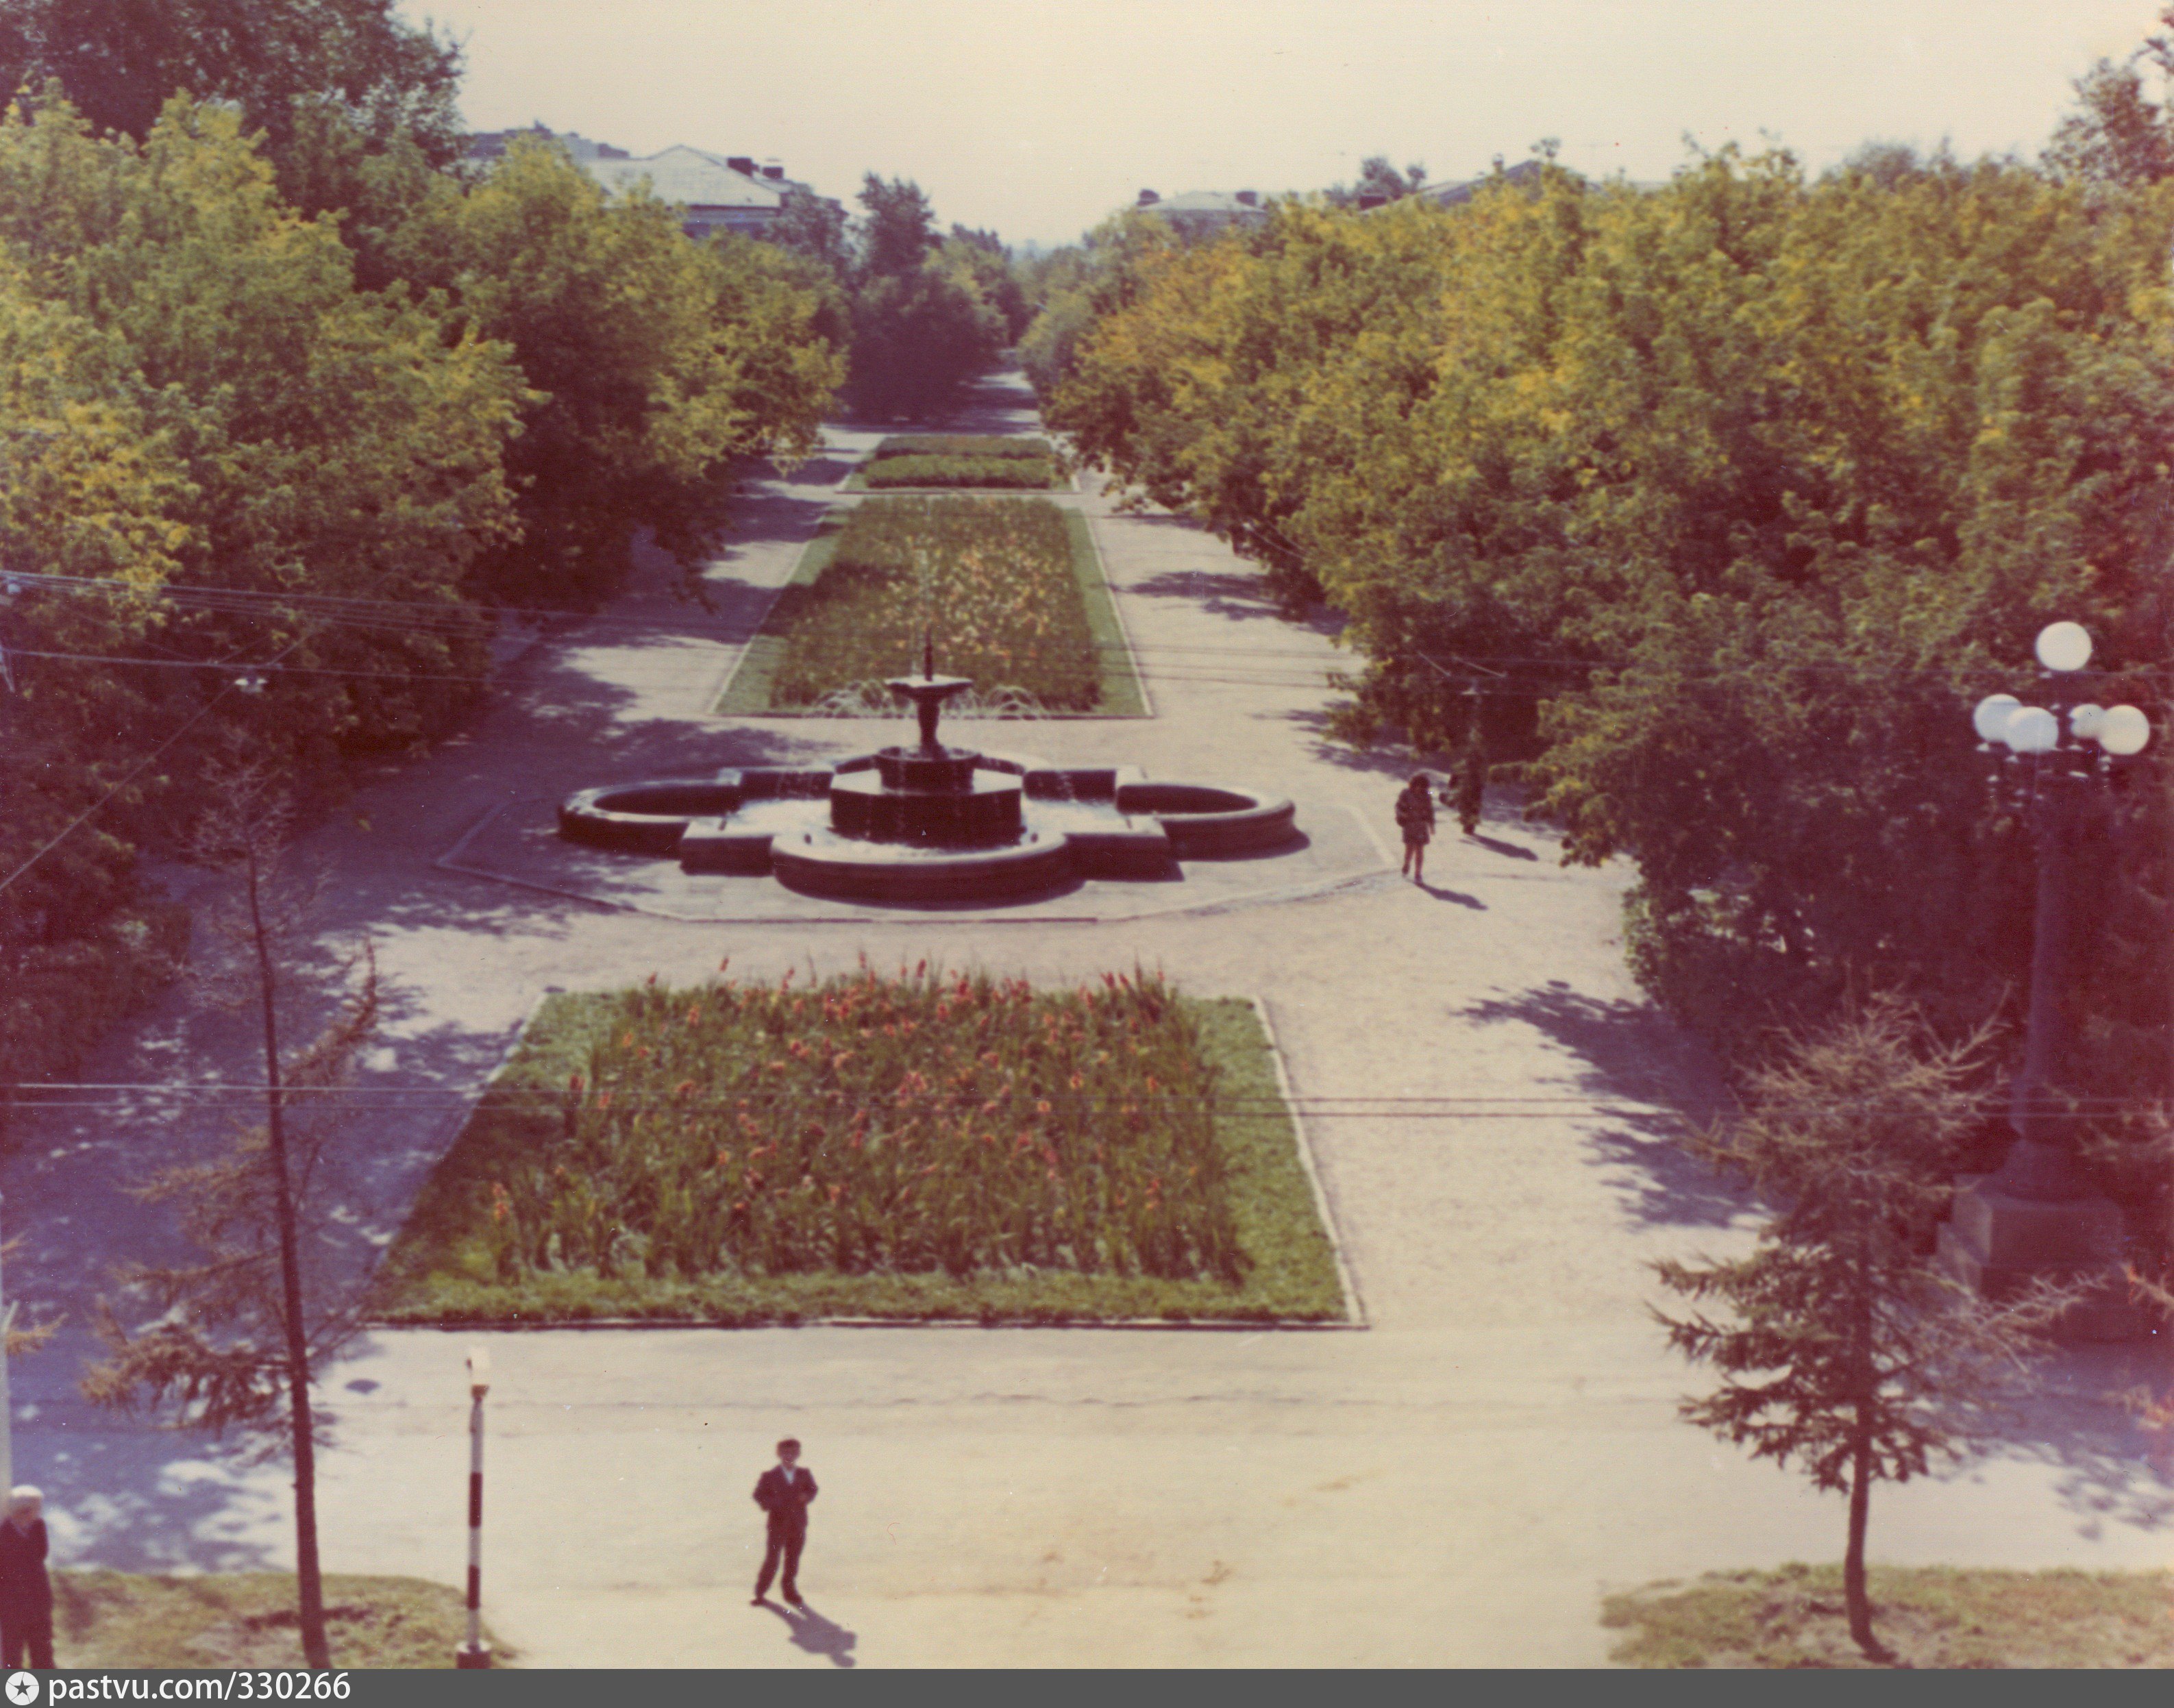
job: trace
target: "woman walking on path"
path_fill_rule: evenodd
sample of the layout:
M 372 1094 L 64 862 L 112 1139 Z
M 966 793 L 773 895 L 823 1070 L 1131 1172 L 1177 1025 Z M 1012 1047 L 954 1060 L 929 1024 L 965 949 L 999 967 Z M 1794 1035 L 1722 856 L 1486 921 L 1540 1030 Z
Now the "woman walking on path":
M 1404 841 L 1403 873 L 1422 885 L 1425 853 L 1437 822 L 1427 773 L 1414 773 L 1396 802 L 1395 815 Z

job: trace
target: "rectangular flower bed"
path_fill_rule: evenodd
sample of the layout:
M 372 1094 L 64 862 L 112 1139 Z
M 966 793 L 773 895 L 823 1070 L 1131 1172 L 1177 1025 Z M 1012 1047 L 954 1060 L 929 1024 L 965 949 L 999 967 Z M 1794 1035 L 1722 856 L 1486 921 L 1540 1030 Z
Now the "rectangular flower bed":
M 1038 437 L 957 435 L 890 435 L 879 443 L 868 462 L 846 483 L 849 489 L 873 490 L 911 488 L 998 488 L 1045 489 L 1067 485 L 1049 441 Z
M 1046 713 L 1138 715 L 1144 705 L 1084 518 L 1044 500 L 965 497 L 872 499 L 836 514 L 806 551 L 792 580 L 781 592 L 719 703 L 722 713 L 821 711 L 845 716 L 894 716 L 899 706 L 882 684 L 888 678 L 920 670 L 923 629 L 933 626 L 938 671 L 971 678 L 979 702 Z
M 1339 1321 L 1345 1313 L 1333 1249 L 1320 1222 L 1256 1011 L 1246 1002 L 1187 999 L 1154 975 L 1130 975 L 1052 992 L 982 975 L 929 974 L 863 972 L 803 987 L 722 982 L 553 998 L 434 1176 L 381 1272 L 376 1314 L 403 1322 L 673 1317 L 740 1323 L 830 1317 L 957 1318 L 1036 1322 L 1132 1318 Z

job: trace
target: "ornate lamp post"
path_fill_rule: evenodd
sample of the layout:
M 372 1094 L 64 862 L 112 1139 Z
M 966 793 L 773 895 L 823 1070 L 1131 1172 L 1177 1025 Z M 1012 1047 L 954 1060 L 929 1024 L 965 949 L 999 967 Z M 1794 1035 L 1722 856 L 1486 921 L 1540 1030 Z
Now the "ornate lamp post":
M 1959 1190 L 1939 1246 L 1950 1272 L 1987 1297 L 2002 1297 L 2035 1279 L 2104 1279 L 2104 1295 L 2065 1317 L 2063 1332 L 2076 1338 L 2116 1338 L 2134 1332 L 2134 1316 L 2113 1289 L 2120 1273 L 2122 1223 L 2117 1206 L 2093 1192 L 2076 1159 L 2080 1124 L 2072 1079 L 2075 1022 L 2072 959 L 2076 833 L 2085 792 L 2106 785 L 2116 761 L 2139 754 L 2151 737 L 2150 721 L 2133 705 L 2102 708 L 2086 700 L 2079 675 L 2091 658 L 2092 641 L 2080 624 L 2059 621 L 2042 630 L 2036 644 L 2046 705 L 2025 705 L 2009 694 L 1990 695 L 1974 710 L 1973 724 L 1988 754 L 1998 755 L 2004 781 L 2014 789 L 2035 835 L 2037 868 L 2032 964 L 2024 1064 L 2013 1084 L 2009 1118 L 2015 1138 L 1999 1169 Z

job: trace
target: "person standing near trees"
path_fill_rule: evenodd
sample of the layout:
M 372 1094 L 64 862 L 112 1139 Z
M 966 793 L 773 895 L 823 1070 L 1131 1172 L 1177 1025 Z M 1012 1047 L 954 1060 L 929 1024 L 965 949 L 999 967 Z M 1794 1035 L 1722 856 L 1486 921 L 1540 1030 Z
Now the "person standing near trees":
M 52 1590 L 46 1564 L 48 1549 L 48 1533 L 41 1516 L 42 1494 L 37 1487 L 19 1484 L 9 1492 L 6 1520 L 0 1522 L 0 1666 L 11 1672 L 27 1664 L 33 1669 L 51 1669 L 55 1666 L 52 1646 Z
M 1470 722 L 1457 768 L 1454 803 L 1463 835 L 1474 835 L 1483 814 L 1489 763 L 1484 737 L 1476 715 Z
M 777 1443 L 778 1463 L 761 1475 L 752 1496 L 766 1514 L 766 1550 L 751 1605 L 763 1604 L 782 1559 L 782 1598 L 795 1608 L 804 1604 L 797 1587 L 797 1573 L 806 1537 L 808 1506 L 819 1491 L 811 1473 L 798 1465 L 802 1444 L 790 1437 Z
M 1396 802 L 1395 815 L 1404 842 L 1403 873 L 1422 885 L 1425 853 L 1436 824 L 1436 815 L 1426 772 L 1414 773 Z

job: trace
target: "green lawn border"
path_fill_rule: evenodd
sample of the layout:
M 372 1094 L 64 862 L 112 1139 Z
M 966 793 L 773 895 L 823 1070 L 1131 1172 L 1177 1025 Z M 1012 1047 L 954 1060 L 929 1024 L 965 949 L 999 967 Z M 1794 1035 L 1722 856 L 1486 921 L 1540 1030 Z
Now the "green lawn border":
M 1100 708 L 1095 715 L 1105 716 L 1146 716 L 1151 714 L 1128 630 L 1122 622 L 1087 515 L 1079 509 L 1066 509 L 1065 514 L 1072 549 L 1073 566 L 1098 657 Z
M 1252 997 L 1181 997 L 1198 1013 L 1205 1051 L 1222 1069 L 1222 1084 L 1237 1106 L 1262 1112 L 1226 1117 L 1218 1130 L 1229 1150 L 1238 1237 L 1254 1265 L 1242 1284 L 1038 1271 L 955 1279 L 943 1273 L 714 1278 L 702 1282 L 601 1280 L 588 1275 L 548 1276 L 511 1284 L 431 1273 L 434 1219 L 453 1224 L 442 1197 L 462 1192 L 463 1150 L 489 1112 L 486 1090 L 419 1195 L 376 1278 L 368 1316 L 381 1327 L 484 1328 L 831 1326 L 1118 1327 L 1328 1329 L 1363 1327 L 1300 1125 L 1286 1096 L 1279 1058 L 1263 1012 Z M 582 1060 L 598 1020 L 584 1020 L 582 1007 L 614 993 L 558 993 L 540 1003 L 493 1083 L 559 1086 Z
M 1899 1648 L 1907 1665 L 1944 1667 L 2167 1666 L 2174 1658 L 2174 1635 L 2166 1612 L 2174 1571 L 2155 1570 L 1874 1565 L 1867 1571 L 1875 1635 Z M 1874 1664 L 1847 1642 L 1840 1563 L 1790 1563 L 1773 1570 L 1711 1572 L 1693 1581 L 1663 1580 L 1603 1597 L 1602 1627 L 1623 1635 L 1610 1652 L 1616 1664 L 1641 1668 L 1863 1667 Z M 1818 1619 L 1826 1642 L 1809 1645 L 1799 1640 L 1807 1615 Z
M 852 505 L 838 504 L 828 511 L 722 688 L 710 715 L 722 716 L 825 719 L 838 716 L 810 707 L 774 707 L 768 704 L 776 674 L 783 660 L 790 631 L 808 593 L 830 565 Z M 1098 660 L 1098 707 L 1091 711 L 1042 711 L 1033 721 L 1063 721 L 1154 716 L 1129 637 L 1115 602 L 1100 551 L 1084 511 L 1057 505 L 1066 517 L 1073 572 Z M 979 495 L 1030 499 L 1044 496 L 1028 489 L 978 491 L 950 489 L 876 494 L 875 501 L 895 497 Z
M 235 1664 L 192 1644 L 214 1630 L 252 1622 L 278 1629 L 294 1647 L 287 1668 L 303 1665 L 294 1618 L 297 1582 L 292 1572 L 256 1570 L 182 1574 L 137 1573 L 86 1565 L 53 1570 L 55 1658 L 68 1669 L 230 1669 Z M 333 1665 L 341 1669 L 454 1668 L 454 1651 L 465 1641 L 468 1628 L 461 1589 L 413 1576 L 328 1573 L 322 1579 Z M 485 1640 L 498 1666 L 518 1659 L 517 1653 L 491 1635 L 486 1625 Z M 347 1610 L 360 1606 L 370 1610 L 362 1622 Z M 253 1671 L 266 1664 L 258 1659 L 242 1669 Z

